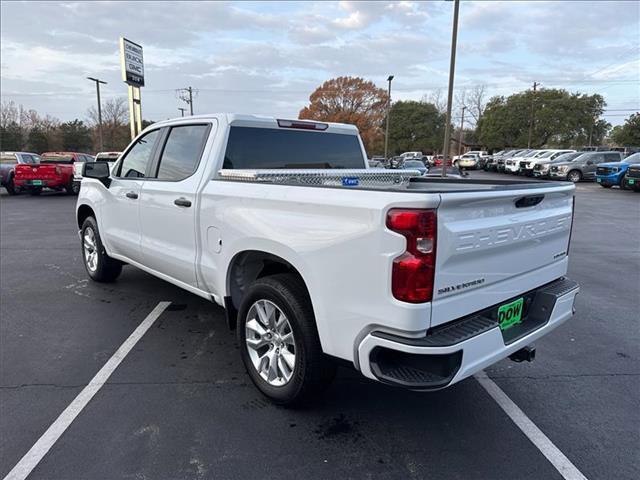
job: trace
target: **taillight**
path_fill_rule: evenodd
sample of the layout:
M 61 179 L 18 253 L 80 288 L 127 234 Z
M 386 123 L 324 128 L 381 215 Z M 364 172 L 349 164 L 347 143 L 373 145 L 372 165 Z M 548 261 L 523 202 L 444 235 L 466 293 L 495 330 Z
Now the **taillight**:
M 406 238 L 406 252 L 393 260 L 392 275 L 392 292 L 394 297 L 399 300 L 411 303 L 420 303 L 432 301 L 433 292 L 436 252 L 437 224 L 435 210 L 419 209 L 392 209 L 388 212 L 386 224 L 389 229 L 402 235 Z

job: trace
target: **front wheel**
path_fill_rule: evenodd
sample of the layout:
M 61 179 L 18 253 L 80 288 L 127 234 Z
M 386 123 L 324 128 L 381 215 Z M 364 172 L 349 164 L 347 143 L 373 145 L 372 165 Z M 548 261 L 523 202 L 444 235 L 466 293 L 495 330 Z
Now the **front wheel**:
M 81 234 L 82 248 L 84 264 L 87 272 L 92 280 L 105 283 L 115 281 L 122 271 L 122 263 L 112 258 L 107 255 L 103 245 L 99 234 L 96 220 L 92 217 L 88 217 L 84 222 L 82 227 Z
M 567 180 L 571 182 L 576 183 L 580 182 L 582 178 L 582 175 L 580 171 L 576 170 L 571 170 L 567 175 Z
M 299 276 L 291 274 L 279 274 L 256 280 L 249 288 L 241 303 L 238 315 L 237 335 L 243 362 L 250 377 L 258 389 L 276 404 L 287 405 L 299 404 L 311 399 L 327 387 L 335 375 L 335 365 L 326 358 L 321 347 L 311 303 L 306 288 Z

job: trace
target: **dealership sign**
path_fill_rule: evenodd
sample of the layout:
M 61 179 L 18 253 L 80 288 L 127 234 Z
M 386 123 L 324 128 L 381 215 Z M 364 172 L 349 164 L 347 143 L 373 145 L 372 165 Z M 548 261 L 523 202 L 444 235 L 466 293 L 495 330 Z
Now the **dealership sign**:
M 130 41 L 123 37 L 120 37 L 120 46 L 122 73 L 123 81 L 130 85 L 139 87 L 144 86 L 144 75 L 143 54 L 143 50 L 142 46 Z

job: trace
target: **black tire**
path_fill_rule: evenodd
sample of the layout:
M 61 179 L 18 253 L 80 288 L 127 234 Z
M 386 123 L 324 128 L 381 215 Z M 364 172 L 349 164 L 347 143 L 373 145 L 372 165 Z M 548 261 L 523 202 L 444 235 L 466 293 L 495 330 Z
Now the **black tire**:
M 314 398 L 328 386 L 335 376 L 336 366 L 324 354 L 321 347 L 311 303 L 305 285 L 299 276 L 292 274 L 277 274 L 256 280 L 248 289 L 239 307 L 237 337 L 243 362 L 248 373 L 256 387 L 273 402 L 280 405 L 300 405 Z M 260 300 L 267 300 L 279 308 L 288 319 L 294 339 L 295 353 L 295 364 L 289 381 L 282 386 L 273 386 L 263 379 L 251 360 L 246 342 L 246 325 L 251 307 Z
M 613 186 L 612 185 L 606 184 L 600 184 L 603 188 L 609 189 Z
M 33 187 L 29 189 L 29 191 L 30 195 L 35 196 L 39 196 L 42 192 L 42 187 Z
M 567 177 L 567 181 L 574 182 L 572 183 L 577 183 L 581 181 L 582 179 L 582 173 L 578 170 L 572 170 L 568 172 Z
M 80 190 L 80 184 L 75 182 L 72 180 L 69 186 L 65 187 L 65 190 L 68 195 L 78 195 Z
M 620 189 L 623 190 L 629 190 L 630 188 L 630 187 L 627 182 L 627 180 L 623 177 L 620 182 Z
M 96 282 L 107 283 L 115 281 L 121 273 L 123 264 L 119 261 L 108 256 L 101 241 L 100 235 L 98 229 L 96 220 L 92 217 L 88 217 L 83 223 L 81 231 L 81 243 L 83 263 L 90 278 Z M 96 261 L 94 270 L 89 266 L 88 257 L 88 252 L 85 246 L 85 236 L 89 230 L 93 231 L 94 243 L 94 247 L 96 254 L 95 259 Z
M 5 187 L 9 195 L 14 195 L 19 192 L 18 191 L 14 183 L 14 177 L 15 176 L 11 175 L 10 176 L 7 183 L 6 183 Z

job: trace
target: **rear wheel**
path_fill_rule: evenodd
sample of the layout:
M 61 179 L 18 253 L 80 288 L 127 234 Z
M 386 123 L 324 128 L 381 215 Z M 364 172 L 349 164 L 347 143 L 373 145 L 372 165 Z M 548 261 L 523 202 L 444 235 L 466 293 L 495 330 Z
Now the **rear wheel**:
M 69 186 L 65 187 L 65 190 L 68 195 L 78 195 L 80 188 L 80 186 L 79 182 L 75 182 L 72 180 Z
M 15 195 L 17 192 L 17 188 L 15 187 L 13 174 L 9 178 L 7 183 L 5 187 L 9 195 Z
M 81 234 L 83 257 L 85 267 L 91 279 L 98 282 L 111 282 L 115 281 L 122 271 L 122 263 L 112 258 L 107 255 L 103 245 L 99 234 L 96 220 L 92 217 L 88 217 L 84 222 L 82 227 Z
M 335 375 L 335 365 L 327 359 L 322 351 L 310 300 L 303 282 L 296 274 L 279 274 L 256 280 L 250 287 L 242 301 L 239 311 L 237 335 L 243 361 L 248 373 L 256 387 L 276 404 L 287 405 L 299 404 L 312 398 L 327 387 Z
M 582 179 L 582 173 L 578 170 L 573 170 L 567 173 L 567 180 L 576 183 L 580 182 Z

